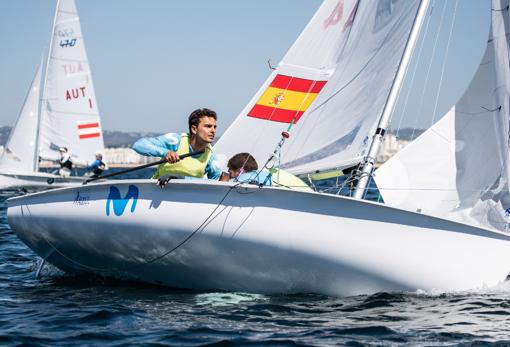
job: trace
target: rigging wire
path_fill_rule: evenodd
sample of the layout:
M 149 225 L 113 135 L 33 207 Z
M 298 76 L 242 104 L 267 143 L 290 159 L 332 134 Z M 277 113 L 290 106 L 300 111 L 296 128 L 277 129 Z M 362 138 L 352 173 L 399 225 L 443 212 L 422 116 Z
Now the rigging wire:
M 417 126 L 418 118 L 418 114 L 422 113 L 423 104 L 427 88 L 430 78 L 430 74 L 432 65 L 437 47 L 442 26 L 443 26 L 445 14 L 446 12 L 446 8 L 448 1 L 444 1 L 444 5 L 443 6 L 439 25 L 436 36 L 434 41 L 433 50 L 432 50 L 430 62 L 428 66 L 425 81 L 423 85 L 422 93 L 420 99 L 419 105 L 415 114 L 414 118 L 413 131 L 410 139 L 414 139 L 415 131 Z
M 457 12 L 458 0 L 456 0 L 451 24 L 450 29 L 446 50 L 444 56 L 442 67 L 439 84 L 437 91 L 435 103 L 434 110 L 432 114 L 432 121 L 431 125 L 435 123 L 435 120 L 439 97 L 442 86 L 444 74 L 445 69 L 448 56 L 449 49 L 451 45 L 451 40 Z
M 418 50 L 416 60 L 409 84 L 404 102 L 403 108 L 401 113 L 400 118 L 396 131 L 396 137 L 399 138 L 400 136 L 400 132 L 403 120 L 406 114 L 409 98 L 415 82 L 414 82 L 422 56 L 423 48 L 426 40 L 425 40 L 428 34 L 429 26 L 432 17 L 432 13 L 435 5 L 435 0 L 433 4 L 430 8 L 430 11 L 427 20 L 422 38 L 421 44 Z M 391 125 L 391 118 L 390 123 Z

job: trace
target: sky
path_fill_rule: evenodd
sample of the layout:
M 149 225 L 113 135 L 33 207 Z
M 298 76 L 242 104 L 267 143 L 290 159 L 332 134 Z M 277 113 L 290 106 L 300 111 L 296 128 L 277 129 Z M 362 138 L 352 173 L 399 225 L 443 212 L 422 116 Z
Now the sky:
M 107 130 L 154 132 L 179 132 L 187 129 L 187 116 L 196 108 L 206 107 L 216 110 L 219 116 L 219 135 L 223 132 L 255 94 L 270 73 L 267 60 L 276 66 L 320 5 L 320 0 L 76 0 L 103 126 Z M 431 0 L 429 29 L 424 37 L 420 56 L 416 53 L 394 118 L 400 126 L 427 127 L 432 120 L 430 115 L 435 108 L 437 117 L 448 110 L 460 96 L 474 74 L 484 50 L 489 28 L 490 2 L 486 0 Z M 56 0 L 0 0 L 0 106 L 0 126 L 14 124 L 38 64 L 49 44 Z M 441 96 L 436 100 L 436 94 L 440 88 Z M 401 118 L 402 110 L 406 111 L 406 117 Z

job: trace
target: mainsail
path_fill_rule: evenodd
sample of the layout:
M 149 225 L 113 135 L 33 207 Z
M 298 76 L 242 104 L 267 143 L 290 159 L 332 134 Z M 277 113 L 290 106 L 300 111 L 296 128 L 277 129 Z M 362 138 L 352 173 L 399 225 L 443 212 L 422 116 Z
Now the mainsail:
M 30 172 L 36 170 L 35 165 L 37 161 L 36 148 L 36 138 L 39 110 L 40 93 L 42 62 L 38 68 L 26 97 L 20 113 L 7 142 L 5 146 L 5 150 L 3 154 L 0 158 L 0 170 L 14 172 Z
M 465 221 L 477 225 L 504 230 L 508 228 L 507 211 L 510 206 L 508 156 L 509 158 L 509 105 L 510 91 L 509 44 L 508 39 L 510 32 L 508 8 L 509 0 L 492 1 L 492 23 L 486 50 L 482 61 L 473 79 L 466 92 L 453 108 L 441 119 L 412 143 L 384 164 L 375 174 L 375 179 L 386 204 L 441 217 Z
M 94 159 L 94 153 L 104 148 L 99 113 L 91 75 L 77 11 L 73 0 L 60 0 L 57 7 L 47 65 L 41 109 L 41 115 L 39 133 L 39 153 L 42 158 L 55 160 L 59 157 L 58 147 L 67 147 L 76 163 L 85 163 Z
M 215 151 L 230 156 L 241 151 L 248 151 L 261 163 L 265 163 L 280 137 L 280 133 L 291 124 L 291 136 L 281 151 L 281 167 L 298 174 L 351 166 L 359 162 L 365 153 L 369 140 L 368 136 L 384 107 L 411 28 L 416 15 L 419 1 L 381 1 L 377 2 L 353 0 L 326 0 L 322 5 L 275 70 L 221 138 L 215 146 Z

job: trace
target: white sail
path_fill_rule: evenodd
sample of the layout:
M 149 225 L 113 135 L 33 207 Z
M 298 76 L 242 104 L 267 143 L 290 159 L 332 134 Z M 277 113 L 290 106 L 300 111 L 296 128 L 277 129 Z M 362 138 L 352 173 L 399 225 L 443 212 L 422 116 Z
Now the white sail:
M 262 87 L 216 144 L 215 151 L 230 156 L 238 152 L 245 151 L 252 153 L 259 163 L 265 163 L 280 138 L 280 133 L 293 123 L 290 138 L 282 149 L 281 166 L 295 173 L 301 173 L 350 166 L 360 161 L 368 145 L 367 135 L 382 112 L 416 14 L 418 1 L 389 1 L 325 0 L 303 32 Z
M 37 70 L 15 125 L 12 129 L 11 133 L 5 147 L 4 153 L 0 158 L 0 170 L 12 172 L 28 172 L 35 171 L 37 159 L 36 150 L 36 137 L 38 122 L 42 63 L 41 63 Z
M 475 76 L 466 92 L 456 105 L 439 121 L 402 151 L 397 154 L 376 171 L 375 179 L 386 204 L 446 218 L 454 219 L 501 230 L 507 229 L 508 221 L 504 211 L 510 207 L 508 156 L 509 113 L 510 83 L 508 34 L 510 34 L 508 12 L 508 0 L 492 2 L 492 25 L 484 57 Z
M 56 160 L 59 156 L 58 147 L 67 147 L 73 158 L 74 162 L 85 163 L 93 160 L 95 152 L 104 148 L 99 113 L 90 70 L 79 20 L 74 1 L 70 0 L 60 0 L 58 4 L 47 65 L 41 109 L 41 116 L 39 134 L 39 152 L 41 157 Z

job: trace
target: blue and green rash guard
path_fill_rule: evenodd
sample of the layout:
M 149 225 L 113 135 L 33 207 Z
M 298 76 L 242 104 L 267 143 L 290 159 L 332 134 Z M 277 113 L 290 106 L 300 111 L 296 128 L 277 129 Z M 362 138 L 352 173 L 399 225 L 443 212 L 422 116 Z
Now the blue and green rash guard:
M 272 184 L 272 179 L 271 175 L 268 171 L 264 170 L 260 171 L 256 170 L 253 171 L 245 172 L 241 174 L 240 174 L 237 178 L 229 180 L 231 181 L 243 183 L 247 183 L 261 185 L 271 186 Z
M 164 135 L 156 137 L 144 137 L 135 142 L 131 148 L 139 154 L 146 156 L 161 157 L 163 159 L 168 151 L 172 151 L 177 152 L 181 139 L 181 135 L 176 133 L 168 133 Z M 217 180 L 221 177 L 221 164 L 216 155 L 213 152 L 205 168 L 205 175 L 208 179 Z M 189 152 L 193 151 L 190 144 Z M 197 158 L 202 154 L 199 154 L 193 157 Z

